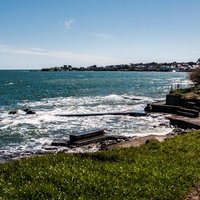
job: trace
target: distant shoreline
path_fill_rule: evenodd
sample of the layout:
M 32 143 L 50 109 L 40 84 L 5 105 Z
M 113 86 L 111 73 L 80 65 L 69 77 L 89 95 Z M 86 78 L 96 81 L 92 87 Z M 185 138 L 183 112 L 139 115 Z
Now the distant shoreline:
M 145 72 L 143 71 L 154 72 L 189 72 L 198 67 L 200 67 L 200 62 L 199 60 L 196 62 L 183 62 L 179 63 L 175 62 L 171 63 L 158 63 L 154 62 L 148 63 L 142 63 L 132 64 L 134 63 L 126 64 L 114 65 L 104 66 L 100 66 L 94 65 L 86 67 L 73 67 L 70 65 L 65 65 L 58 67 L 58 66 L 46 68 L 42 68 L 41 71 L 59 72 L 66 71 L 138 71 Z
M 140 73 L 145 72 L 164 72 L 173 73 L 173 71 L 163 71 L 159 70 L 161 71 L 153 70 L 134 70 L 136 71 L 130 70 L 112 70 L 114 71 L 110 70 L 95 70 L 97 71 L 93 70 L 74 70 L 66 71 L 62 70 L 64 71 L 60 70 L 62 71 L 57 70 L 53 71 L 55 70 L 28 70 L 31 72 L 140 72 L 138 73 L 142 72 Z M 192 72 L 190 71 L 174 71 L 179 73 L 182 72 Z

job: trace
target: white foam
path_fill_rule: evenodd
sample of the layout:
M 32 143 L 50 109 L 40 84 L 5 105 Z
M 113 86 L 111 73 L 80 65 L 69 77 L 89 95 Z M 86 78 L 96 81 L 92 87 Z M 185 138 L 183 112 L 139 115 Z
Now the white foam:
M 105 97 L 100 96 L 90 97 L 66 97 L 43 99 L 40 101 L 31 102 L 25 101 L 18 104 L 21 108 L 16 115 L 8 115 L 8 110 L 0 114 L 0 118 L 2 119 L 0 127 L 0 139 L 4 140 L 12 132 L 13 141 L 12 141 L 5 147 L 0 148 L 1 149 L 6 149 L 10 152 L 23 150 L 39 150 L 45 143 L 49 143 L 54 138 L 68 138 L 68 135 L 74 132 L 78 132 L 95 128 L 105 129 L 110 134 L 130 136 L 142 136 L 151 134 L 162 135 L 169 133 L 172 129 L 168 126 L 162 125 L 161 127 L 160 124 L 167 124 L 168 122 L 162 115 L 143 117 L 119 116 L 112 116 L 80 117 L 60 117 L 55 115 L 62 114 L 101 112 L 112 112 L 133 110 L 136 111 L 142 111 L 148 101 L 153 101 L 153 99 L 147 97 L 128 95 L 124 95 L 122 96 L 113 94 Z M 22 110 L 25 106 L 37 112 L 33 115 L 27 115 Z M 6 136 L 1 136 L 1 132 L 6 134 Z
M 12 82 L 5 84 L 5 86 L 12 85 L 14 85 L 14 83 Z

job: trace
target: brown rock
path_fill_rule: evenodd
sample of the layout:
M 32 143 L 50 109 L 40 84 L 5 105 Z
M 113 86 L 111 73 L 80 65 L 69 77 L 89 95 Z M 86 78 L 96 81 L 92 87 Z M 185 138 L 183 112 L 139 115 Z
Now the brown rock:
M 159 143 L 159 140 L 153 137 L 148 139 L 147 139 L 145 143 L 145 144 L 154 143 Z

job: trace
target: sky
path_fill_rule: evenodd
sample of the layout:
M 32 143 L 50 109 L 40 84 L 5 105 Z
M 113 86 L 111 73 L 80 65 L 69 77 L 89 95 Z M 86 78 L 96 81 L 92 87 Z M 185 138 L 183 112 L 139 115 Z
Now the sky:
M 0 69 L 40 69 L 44 67 L 71 65 L 75 67 L 84 67 L 92 65 L 103 66 L 113 64 L 123 64 L 144 62 L 173 62 L 196 61 L 200 56 L 200 0 L 0 0 Z

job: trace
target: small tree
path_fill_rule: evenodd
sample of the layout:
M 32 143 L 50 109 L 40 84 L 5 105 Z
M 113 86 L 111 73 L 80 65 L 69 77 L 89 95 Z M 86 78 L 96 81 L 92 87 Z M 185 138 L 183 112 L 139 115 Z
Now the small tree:
M 189 79 L 193 82 L 198 85 L 200 85 L 200 67 L 198 67 L 195 69 L 190 73 L 189 74 Z

